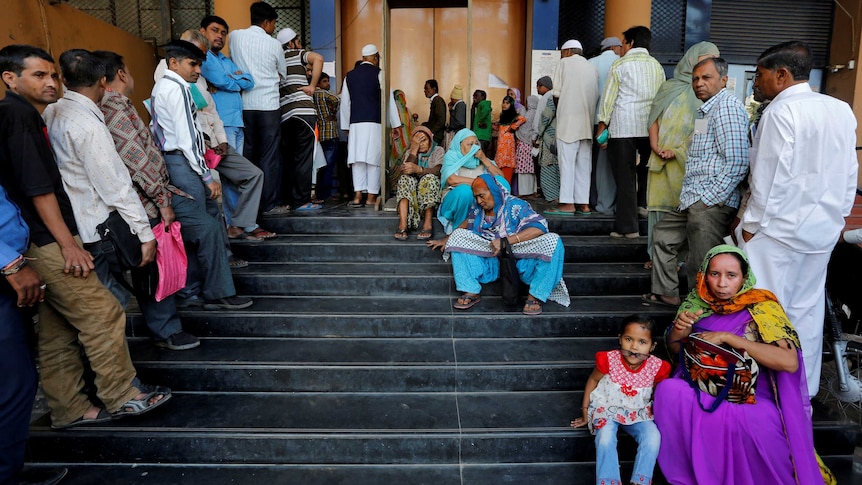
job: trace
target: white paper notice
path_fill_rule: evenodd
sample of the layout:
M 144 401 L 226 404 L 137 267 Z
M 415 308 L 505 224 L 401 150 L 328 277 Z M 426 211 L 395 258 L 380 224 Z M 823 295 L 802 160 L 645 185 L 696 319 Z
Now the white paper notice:
M 488 84 L 489 88 L 499 88 L 506 89 L 510 86 L 505 81 L 493 73 L 489 73 Z
M 538 95 L 536 88 L 536 84 L 539 79 L 544 76 L 548 76 L 552 77 L 555 69 L 561 58 L 560 51 L 552 50 L 532 50 L 532 64 L 530 90 L 532 95 Z

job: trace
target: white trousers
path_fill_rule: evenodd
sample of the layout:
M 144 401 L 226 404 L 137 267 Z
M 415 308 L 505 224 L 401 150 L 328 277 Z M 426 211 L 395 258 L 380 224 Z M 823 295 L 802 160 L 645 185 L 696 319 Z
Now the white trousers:
M 567 143 L 557 139 L 557 146 L 560 177 L 560 186 L 559 203 L 564 204 L 588 204 L 590 199 L 590 191 L 592 162 L 591 158 L 592 142 L 588 139 Z
M 365 192 L 376 195 L 380 194 L 381 180 L 381 167 L 360 162 L 356 162 L 351 165 L 354 191 L 359 192 Z
M 802 253 L 794 251 L 780 244 L 774 239 L 762 234 L 757 234 L 748 242 L 741 245 L 748 255 L 752 270 L 757 280 L 756 287 L 772 291 L 778 299 L 799 336 L 802 347 L 809 397 L 814 397 L 819 389 L 822 358 L 822 347 L 825 311 L 825 287 L 827 267 L 831 253 Z

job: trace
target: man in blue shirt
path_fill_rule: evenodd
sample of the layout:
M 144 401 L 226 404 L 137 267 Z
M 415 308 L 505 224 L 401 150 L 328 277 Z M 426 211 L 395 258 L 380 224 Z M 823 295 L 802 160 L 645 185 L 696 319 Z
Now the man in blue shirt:
M 677 210 L 668 214 L 653 228 L 653 247 L 652 292 L 642 296 L 645 302 L 676 306 L 680 305 L 678 267 L 678 255 L 687 252 L 688 286 L 694 287 L 698 268 L 709 249 L 721 243 L 729 231 L 730 224 L 740 204 L 741 194 L 738 186 L 747 176 L 749 165 L 748 116 L 740 100 L 731 92 L 726 89 L 728 66 L 723 58 L 711 58 L 699 62 L 693 69 L 692 84 L 696 97 L 704 102 L 696 114 L 695 127 L 688 153 L 679 206 Z
M 243 153 L 244 135 L 243 127 L 241 90 L 249 90 L 254 87 L 254 81 L 250 73 L 245 73 L 229 58 L 220 52 L 224 47 L 229 28 L 225 20 L 217 16 L 210 15 L 203 18 L 200 24 L 200 30 L 210 43 L 210 50 L 207 54 L 206 60 L 201 67 L 201 74 L 214 89 L 213 94 L 218 114 L 223 123 L 229 144 L 239 153 Z
M 3 235 L 0 245 L 0 263 L 4 281 L 0 282 L 0 351 L 0 366 L 5 376 L 0 382 L 0 402 L 5 403 L 0 408 L 0 426 L 4 430 L 0 435 L 0 483 L 16 483 L 24 462 L 25 446 L 28 435 L 29 422 L 34 400 L 37 380 L 34 360 L 27 341 L 26 321 L 20 308 L 29 307 L 44 300 L 45 286 L 41 277 L 27 262 L 23 255 L 29 244 L 29 230 L 18 208 L 8 199 L 5 189 L 0 185 L 0 231 Z

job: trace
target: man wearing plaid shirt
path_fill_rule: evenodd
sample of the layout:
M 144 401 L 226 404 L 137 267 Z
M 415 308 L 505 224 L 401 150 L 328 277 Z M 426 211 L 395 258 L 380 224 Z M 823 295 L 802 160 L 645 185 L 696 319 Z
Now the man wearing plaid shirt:
M 316 188 L 316 197 L 321 200 L 327 200 L 332 194 L 332 182 L 339 142 L 338 117 L 340 98 L 330 92 L 330 76 L 326 73 L 322 73 L 313 97 L 317 115 L 317 123 L 319 139 L 326 161 L 326 167 L 321 168 L 318 173 Z
M 678 254 L 688 251 L 687 265 L 689 286 L 694 287 L 697 270 L 707 251 L 722 242 L 723 237 L 729 233 L 729 226 L 741 199 L 739 185 L 747 175 L 749 166 L 748 117 L 740 100 L 731 92 L 726 89 L 728 65 L 722 57 L 702 60 L 693 69 L 692 86 L 698 99 L 705 103 L 697 111 L 694 131 L 689 149 L 679 208 L 665 216 L 653 229 L 653 248 L 652 292 L 643 296 L 645 302 L 677 306 L 680 302 L 677 270 Z

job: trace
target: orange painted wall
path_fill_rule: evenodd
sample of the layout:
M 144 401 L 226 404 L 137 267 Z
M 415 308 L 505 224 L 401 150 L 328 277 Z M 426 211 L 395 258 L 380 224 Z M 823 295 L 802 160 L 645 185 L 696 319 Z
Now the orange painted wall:
M 34 45 L 45 49 L 56 59 L 65 51 L 72 48 L 81 48 L 91 50 L 112 50 L 122 55 L 136 82 L 135 94 L 133 100 L 140 113 L 146 113 L 141 103 L 143 99 L 149 98 L 153 84 L 152 75 L 157 62 L 156 54 L 152 46 L 137 37 L 65 4 L 50 5 L 48 0 L 15 0 L 4 4 L 3 14 L 0 18 L 0 36 L 3 40 L 0 47 L 14 43 Z M 5 92 L 5 87 L 0 82 L 0 92 Z
M 860 135 L 862 135 L 862 97 L 857 93 L 862 93 L 862 75 L 860 75 L 860 64 L 862 48 L 862 6 L 862 0 L 850 0 L 841 2 L 847 13 L 837 6 L 834 10 L 833 32 L 829 57 L 831 65 L 847 65 L 852 59 L 856 64 L 856 68 L 852 70 L 845 68 L 833 73 L 827 71 L 825 85 L 825 92 L 850 104 L 857 118 L 857 146 L 862 145 Z M 857 187 L 862 187 L 862 153 L 857 151 L 857 158 L 860 163 L 860 172 L 857 181 Z M 854 23 L 848 13 L 856 19 Z
M 651 12 L 651 2 L 640 0 L 606 0 L 605 5 L 605 19 L 604 32 L 606 37 L 616 36 L 623 40 L 622 32 L 634 26 L 650 26 Z
M 407 96 L 408 107 L 424 121 L 428 118 L 429 104 L 422 91 L 426 79 L 436 78 L 440 86 L 440 94 L 447 100 L 453 84 L 462 84 L 466 102 L 470 105 L 472 90 L 481 89 L 487 92 L 496 112 L 500 111 L 500 103 L 506 89 L 488 89 L 488 74 L 493 73 L 512 85 L 524 91 L 527 35 L 527 0 L 472 0 L 472 59 L 471 86 L 467 81 L 468 49 L 468 9 L 392 9 L 391 14 L 391 44 L 389 71 L 392 89 L 402 89 Z M 363 44 L 374 43 L 382 47 L 382 24 L 383 0 L 341 0 L 342 44 L 341 59 L 343 72 L 349 71 L 360 57 Z

